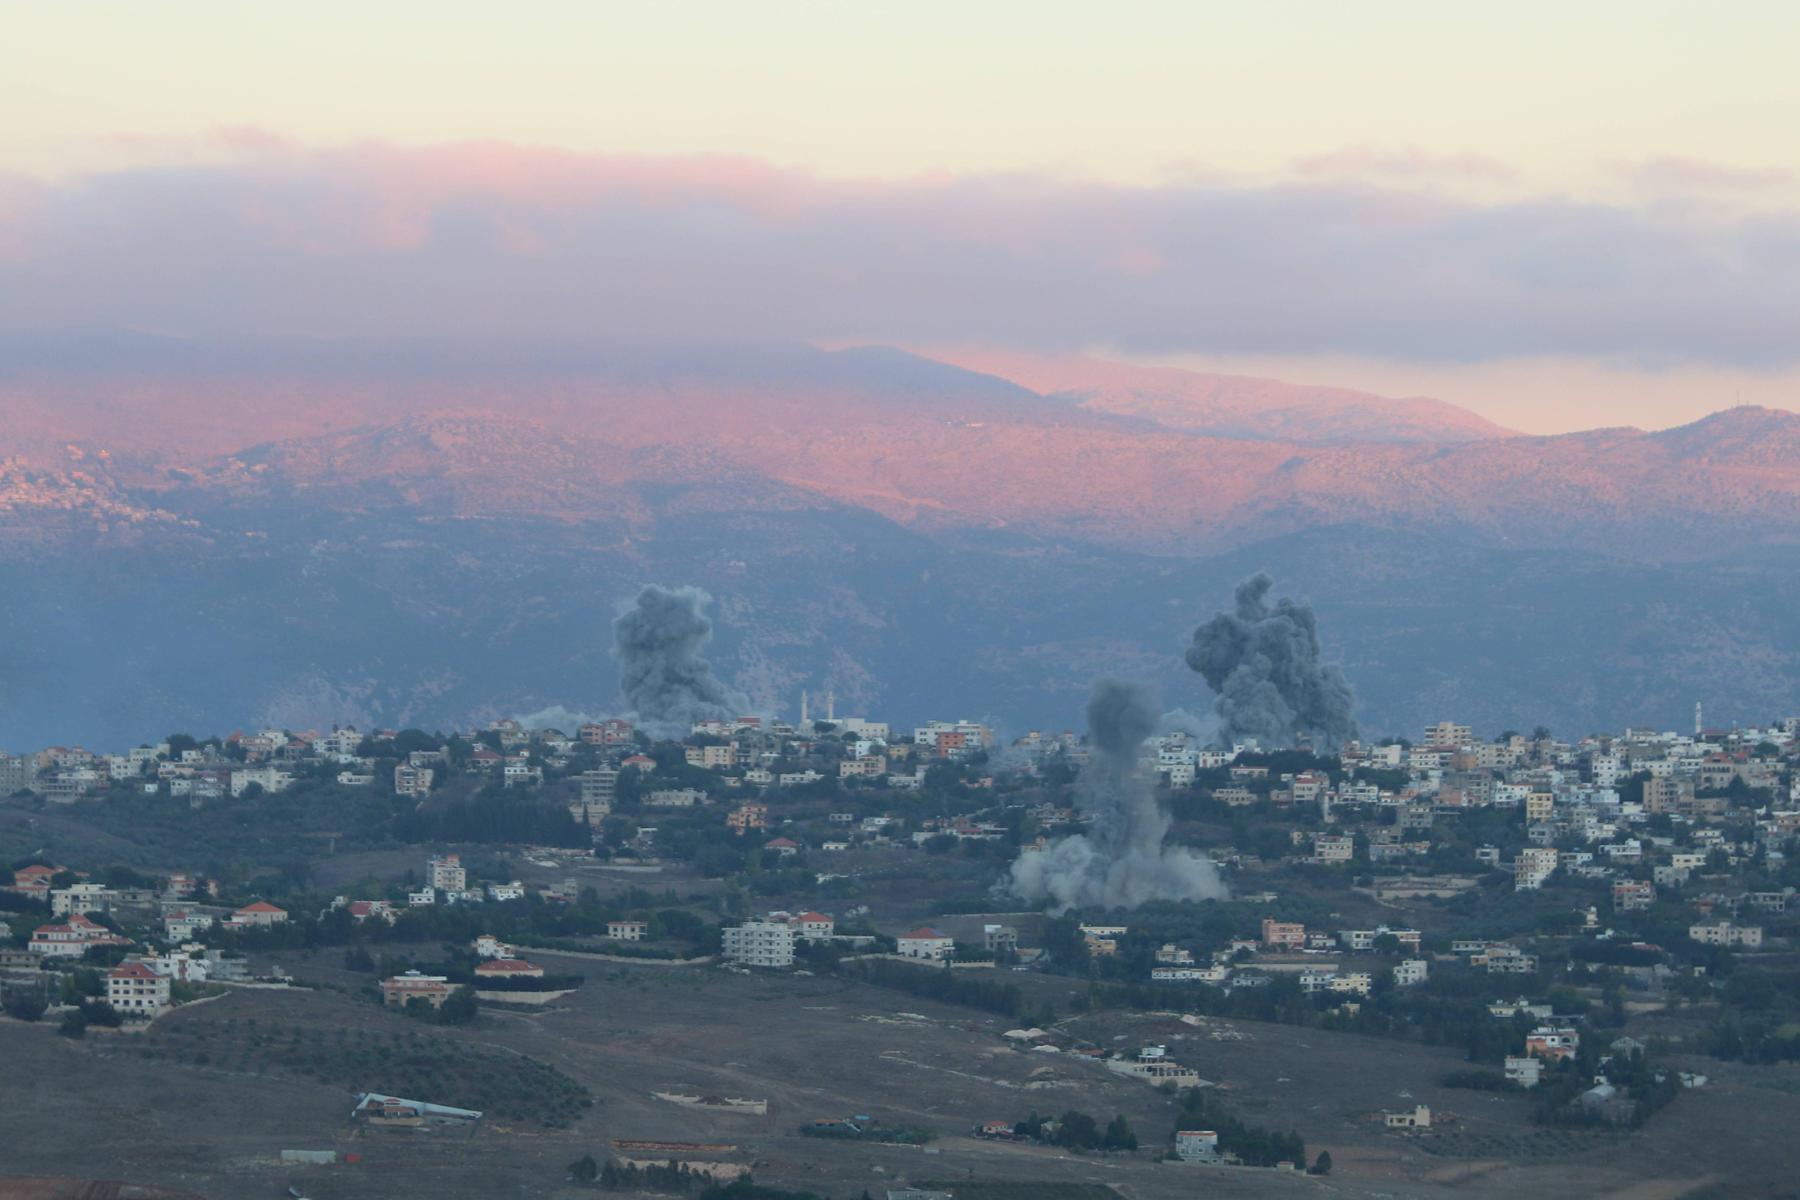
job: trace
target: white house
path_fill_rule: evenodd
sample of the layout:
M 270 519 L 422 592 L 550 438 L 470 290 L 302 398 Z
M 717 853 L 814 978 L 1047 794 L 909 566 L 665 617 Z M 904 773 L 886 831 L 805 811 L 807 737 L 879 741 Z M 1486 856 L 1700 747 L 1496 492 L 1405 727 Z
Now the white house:
M 66 923 L 41 926 L 34 930 L 27 948 L 32 952 L 49 957 L 80 958 L 89 947 L 100 945 L 130 945 L 129 940 L 118 935 L 80 914 L 71 914 Z
M 502 942 L 492 935 L 482 934 L 475 939 L 473 947 L 478 957 L 485 959 L 507 959 L 516 957 L 516 949 L 513 945 Z
M 467 875 L 458 855 L 451 854 L 438 857 L 429 858 L 427 865 L 427 880 L 430 887 L 443 891 L 458 892 L 467 889 Z
M 1217 1131 L 1179 1131 L 1176 1135 L 1176 1154 L 1183 1162 L 1218 1163 L 1223 1161 L 1218 1142 Z
M 255 927 L 266 927 L 286 922 L 288 918 L 287 911 L 264 901 L 257 901 L 236 910 L 227 918 L 226 924 L 234 928 Z
M 835 921 L 831 915 L 812 911 L 800 914 L 792 922 L 802 940 L 827 940 L 833 937 L 835 929 Z
M 941 961 L 949 959 L 954 951 L 954 939 L 930 927 L 921 927 L 908 933 L 900 935 L 896 940 L 897 953 L 904 957 Z
M 1424 1105 L 1418 1105 L 1410 1110 L 1384 1113 L 1384 1126 L 1389 1129 L 1429 1129 L 1431 1125 L 1431 1115 L 1429 1107 Z
M 170 1005 L 170 978 L 158 974 L 141 962 L 125 962 L 109 971 L 106 978 L 106 992 L 108 1005 L 123 1015 L 153 1017 Z
M 1404 959 L 1393 968 L 1393 981 L 1396 986 L 1403 987 L 1413 986 L 1425 981 L 1428 976 L 1428 963 L 1424 958 Z
M 1504 1066 L 1507 1079 L 1527 1089 L 1537 1086 L 1540 1080 L 1543 1068 L 1543 1060 L 1535 1056 L 1506 1056 Z

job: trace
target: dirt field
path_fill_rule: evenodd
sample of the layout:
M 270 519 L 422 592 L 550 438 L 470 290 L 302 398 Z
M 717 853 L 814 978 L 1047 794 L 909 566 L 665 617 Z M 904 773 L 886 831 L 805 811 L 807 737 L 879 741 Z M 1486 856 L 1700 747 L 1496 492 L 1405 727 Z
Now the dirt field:
M 1796 1157 L 1787 1138 L 1800 1114 L 1800 1096 L 1784 1089 L 1800 1072 L 1702 1063 L 1714 1082 L 1679 1099 L 1643 1132 L 1622 1138 L 1557 1135 L 1532 1127 L 1524 1099 L 1440 1088 L 1434 1080 L 1457 1062 L 1453 1051 L 1240 1021 L 1190 1025 L 1169 1017 L 1102 1015 L 1071 1022 L 1085 1035 L 1122 1049 L 1153 1040 L 1224 1088 L 1245 1121 L 1300 1131 L 1311 1155 L 1328 1148 L 1337 1167 L 1328 1179 L 1156 1163 L 1176 1120 L 1171 1099 L 1151 1087 L 1073 1057 L 1016 1052 L 1001 1039 L 1007 1020 L 824 977 L 747 977 L 710 968 L 614 966 L 537 954 L 549 968 L 587 974 L 588 986 L 542 1013 L 489 1015 L 477 1026 L 443 1030 L 380 1011 L 356 993 L 367 980 L 338 969 L 339 954 L 282 962 L 319 991 L 243 991 L 163 1018 L 193 1026 L 180 1045 L 230 1044 L 225 1021 L 283 1032 L 351 1030 L 350 1045 L 386 1045 L 394 1032 L 548 1063 L 590 1090 L 596 1105 L 567 1129 L 490 1118 L 474 1130 L 369 1133 L 349 1124 L 350 1091 L 309 1079 L 237 1071 L 233 1056 L 144 1060 L 112 1033 L 70 1043 L 46 1027 L 0 1021 L 0 1114 L 7 1173 L 123 1179 L 195 1191 L 214 1200 L 277 1195 L 298 1178 L 321 1200 L 429 1196 L 447 1200 L 596 1195 L 566 1184 L 566 1165 L 585 1154 L 607 1158 L 612 1139 L 730 1144 L 759 1180 L 847 1198 L 909 1181 L 1106 1183 L 1133 1200 L 1207 1195 L 1388 1196 L 1548 1194 L 1635 1197 L 1790 1195 Z M 1021 1118 L 1031 1109 L 1126 1115 L 1145 1146 L 1136 1155 L 1080 1157 L 1041 1147 L 979 1141 L 965 1135 L 980 1120 Z M 802 1122 L 855 1114 L 940 1135 L 926 1148 L 834 1142 L 799 1136 Z M 1370 1115 L 1417 1102 L 1459 1119 L 1432 1136 L 1388 1134 Z M 653 1091 L 766 1099 L 767 1116 L 743 1115 L 659 1101 Z M 361 1163 L 318 1167 L 281 1166 L 280 1149 L 330 1149 L 361 1154 Z M 382 1060 L 371 1053 L 361 1087 L 386 1091 Z

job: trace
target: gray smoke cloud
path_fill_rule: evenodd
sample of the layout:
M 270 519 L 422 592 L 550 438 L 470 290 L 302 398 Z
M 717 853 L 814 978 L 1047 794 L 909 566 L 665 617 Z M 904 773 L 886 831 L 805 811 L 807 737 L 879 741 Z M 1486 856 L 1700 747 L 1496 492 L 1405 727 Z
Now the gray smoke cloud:
M 735 718 L 749 712 L 749 700 L 742 694 L 716 677 L 701 651 L 712 636 L 712 623 L 704 612 L 712 597 L 699 587 L 665 588 L 648 584 L 614 622 L 615 652 L 619 663 L 622 692 L 634 710 L 637 725 L 654 737 L 683 738 L 697 721 Z
M 1225 896 L 1226 889 L 1213 862 L 1183 847 L 1163 845 L 1171 824 L 1137 765 L 1141 747 L 1163 716 L 1151 688 L 1109 679 L 1095 683 L 1086 711 L 1089 734 L 1089 761 L 1077 784 L 1077 802 L 1090 819 L 1087 833 L 1059 839 L 1042 850 L 1026 850 L 1012 865 L 1009 890 L 1031 902 L 1049 901 L 1053 912 L 1060 913 L 1075 907 L 1131 908 L 1151 900 L 1195 900 Z
M 1226 747 L 1252 737 L 1264 749 L 1292 747 L 1304 741 L 1321 750 L 1358 737 L 1353 690 L 1340 668 L 1321 664 L 1316 617 L 1311 606 L 1283 598 L 1272 609 L 1266 601 L 1274 581 L 1261 571 L 1236 588 L 1236 613 L 1222 613 L 1197 628 L 1185 660 L 1217 694 L 1214 710 L 1219 719 L 1219 737 Z

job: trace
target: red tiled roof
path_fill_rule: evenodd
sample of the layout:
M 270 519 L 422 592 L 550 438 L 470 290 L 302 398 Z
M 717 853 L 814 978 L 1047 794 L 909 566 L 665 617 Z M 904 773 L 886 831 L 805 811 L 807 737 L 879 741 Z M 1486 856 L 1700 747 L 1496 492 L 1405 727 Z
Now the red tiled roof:
M 284 913 L 286 911 L 265 901 L 256 901 L 235 911 L 241 913 Z
M 815 912 L 807 912 L 800 915 L 798 919 L 803 922 L 830 922 L 834 919 L 828 915 Z
M 921 927 L 901 936 L 898 940 L 929 939 L 941 939 L 947 936 L 931 927 Z
M 157 978 L 156 974 L 140 962 L 127 962 L 116 967 L 108 973 L 109 978 L 128 979 L 153 979 Z
M 476 974 L 499 974 L 537 971 L 542 969 L 523 959 L 497 959 L 484 962 L 476 967 Z

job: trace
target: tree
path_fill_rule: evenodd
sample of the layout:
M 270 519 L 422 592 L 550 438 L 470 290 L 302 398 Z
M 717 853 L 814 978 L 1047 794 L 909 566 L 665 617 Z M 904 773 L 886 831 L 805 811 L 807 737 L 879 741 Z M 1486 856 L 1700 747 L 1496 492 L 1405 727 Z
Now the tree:
M 1321 1176 L 1330 1174 L 1332 1164 L 1332 1159 L 1329 1151 L 1321 1151 L 1318 1156 L 1311 1170 L 1312 1174 Z
M 108 1003 L 102 1000 L 89 1000 L 82 1003 L 81 1011 L 88 1025 L 106 1028 L 118 1028 L 123 1022 L 123 1016 Z
M 1075 1110 L 1067 1111 L 1058 1123 L 1053 1139 L 1055 1144 L 1077 1150 L 1095 1148 L 1101 1144 L 1101 1135 L 1096 1121 L 1091 1115 Z
M 18 991 L 11 991 L 6 996 L 3 1009 L 7 1015 L 21 1021 L 34 1022 L 42 1018 L 47 1008 L 47 1004 L 41 994 Z
M 88 1024 L 88 1020 L 83 1010 L 75 1009 L 65 1014 L 57 1031 L 61 1036 L 78 1039 L 84 1037 Z
M 1138 1146 L 1138 1139 L 1131 1129 L 1124 1114 L 1117 1114 L 1109 1124 L 1102 1143 L 1104 1148 L 1110 1150 L 1136 1150 Z
M 87 968 L 80 968 L 64 975 L 60 985 L 59 1000 L 64 1004 L 79 1004 L 87 997 L 97 997 L 103 995 L 105 991 L 104 983 L 98 971 Z
M 600 1174 L 599 1166 L 592 1155 L 586 1155 L 570 1165 L 569 1170 L 572 1179 L 577 1182 L 588 1183 L 594 1182 Z
M 471 1022 L 477 1017 L 478 1003 L 473 989 L 467 986 L 456 988 L 445 1001 L 438 1011 L 437 1015 L 440 1022 L 446 1024 L 465 1024 Z

